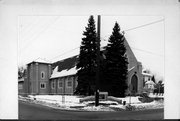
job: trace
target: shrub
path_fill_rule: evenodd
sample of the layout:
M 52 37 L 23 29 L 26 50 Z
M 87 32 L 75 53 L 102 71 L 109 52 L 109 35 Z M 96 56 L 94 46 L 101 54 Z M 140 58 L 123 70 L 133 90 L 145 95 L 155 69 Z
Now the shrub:
M 125 108 L 128 112 L 129 111 L 135 110 L 135 106 L 133 106 L 129 104 L 125 106 L 127 107 Z

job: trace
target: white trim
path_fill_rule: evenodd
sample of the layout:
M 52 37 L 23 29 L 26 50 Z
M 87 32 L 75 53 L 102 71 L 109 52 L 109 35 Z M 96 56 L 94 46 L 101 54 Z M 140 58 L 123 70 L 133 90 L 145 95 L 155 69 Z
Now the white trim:
M 40 89 L 46 89 L 46 83 L 42 82 L 40 82 Z M 42 84 L 44 84 L 44 88 L 41 87 Z
M 135 66 L 131 67 L 133 68 L 128 69 L 128 73 L 129 72 L 135 68 Z

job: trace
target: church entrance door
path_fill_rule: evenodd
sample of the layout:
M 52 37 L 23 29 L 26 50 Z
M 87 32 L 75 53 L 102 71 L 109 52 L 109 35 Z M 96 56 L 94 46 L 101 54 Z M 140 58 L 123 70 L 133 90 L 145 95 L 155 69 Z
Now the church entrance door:
M 137 75 L 134 74 L 131 79 L 132 91 L 132 92 L 137 93 L 138 89 L 138 79 Z

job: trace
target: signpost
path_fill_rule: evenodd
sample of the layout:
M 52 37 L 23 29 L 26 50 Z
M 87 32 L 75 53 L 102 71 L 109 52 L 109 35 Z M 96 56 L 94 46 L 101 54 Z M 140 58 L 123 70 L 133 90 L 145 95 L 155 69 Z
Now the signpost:
M 64 105 L 65 101 L 65 95 L 63 93 L 62 98 L 62 102 Z
M 129 88 L 130 94 L 129 104 L 131 104 L 131 94 L 133 90 L 133 85 L 131 84 L 129 84 Z

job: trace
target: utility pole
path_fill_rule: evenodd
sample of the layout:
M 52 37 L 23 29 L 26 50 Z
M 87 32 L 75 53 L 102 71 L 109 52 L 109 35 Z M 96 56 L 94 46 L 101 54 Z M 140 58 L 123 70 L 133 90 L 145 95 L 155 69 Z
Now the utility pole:
M 95 106 L 98 106 L 99 104 L 99 78 L 100 64 L 100 25 L 101 17 L 102 16 L 98 15 L 97 28 L 97 38 L 96 36 L 97 42 L 97 63 L 96 78 L 96 85 L 95 100 Z

